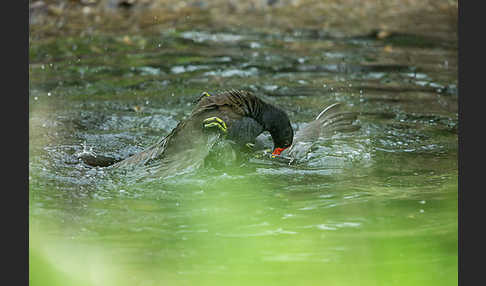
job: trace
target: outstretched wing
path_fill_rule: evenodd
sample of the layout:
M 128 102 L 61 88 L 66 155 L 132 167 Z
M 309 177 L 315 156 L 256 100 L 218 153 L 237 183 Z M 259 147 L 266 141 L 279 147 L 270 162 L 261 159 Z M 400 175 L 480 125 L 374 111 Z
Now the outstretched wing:
M 296 132 L 293 143 L 286 153 L 290 157 L 294 160 L 304 158 L 310 150 L 314 142 L 320 138 L 327 138 L 339 132 L 349 132 L 359 130 L 360 126 L 356 124 L 352 124 L 357 120 L 357 112 L 348 112 L 342 111 L 342 103 L 334 103 L 321 111 L 314 121 L 312 121 Z
M 338 132 L 349 132 L 358 130 L 361 126 L 353 124 L 357 118 L 357 112 L 346 112 L 342 111 L 342 103 L 335 103 L 322 110 L 313 122 L 311 122 L 302 128 L 295 134 L 294 143 L 303 142 L 314 141 L 321 137 L 329 137 Z

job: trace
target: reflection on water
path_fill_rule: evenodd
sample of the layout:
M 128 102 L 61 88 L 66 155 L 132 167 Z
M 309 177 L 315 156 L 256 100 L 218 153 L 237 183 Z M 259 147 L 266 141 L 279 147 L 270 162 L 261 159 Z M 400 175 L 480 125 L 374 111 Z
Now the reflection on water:
M 111 35 L 61 39 L 31 44 L 29 74 L 30 103 L 29 108 L 29 212 L 32 273 L 53 273 L 52 280 L 63 278 L 73 285 L 227 285 L 297 285 L 333 284 L 342 285 L 455 285 L 457 280 L 457 51 L 441 45 L 412 45 L 394 41 L 392 50 L 375 38 L 341 38 L 317 37 L 299 33 L 284 35 L 172 30 L 157 36 L 136 36 L 124 41 Z M 169 133 L 192 109 L 192 102 L 201 92 L 243 87 L 287 111 L 295 129 L 301 128 L 327 106 L 335 102 L 342 102 L 347 110 L 359 113 L 360 130 L 323 139 L 314 145 L 304 161 L 292 165 L 257 154 L 241 162 L 212 164 L 185 175 L 161 179 L 114 172 L 104 168 L 90 168 L 79 161 L 79 154 L 88 151 L 120 160 L 143 149 Z

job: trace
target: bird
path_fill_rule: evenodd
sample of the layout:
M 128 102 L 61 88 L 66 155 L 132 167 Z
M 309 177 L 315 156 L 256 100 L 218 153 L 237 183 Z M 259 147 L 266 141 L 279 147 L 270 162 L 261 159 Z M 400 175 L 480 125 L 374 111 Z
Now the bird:
M 273 155 L 270 157 L 281 163 L 294 164 L 300 162 L 305 162 L 307 156 L 311 153 L 314 146 L 323 140 L 331 138 L 334 134 L 357 131 L 361 128 L 358 121 L 358 112 L 343 111 L 343 103 L 337 102 L 327 106 L 311 121 L 307 123 L 303 123 L 300 128 L 296 130 L 293 141 L 290 147 L 286 149 L 277 156 Z M 271 149 L 269 139 L 264 133 L 256 138 L 256 142 L 253 148 L 254 153 L 253 157 L 258 159 L 265 158 L 265 156 Z
M 171 132 L 146 149 L 112 165 L 111 168 L 121 168 L 141 166 L 151 166 L 151 172 L 163 176 L 171 176 L 190 171 L 201 166 L 213 147 L 221 140 L 230 140 L 239 148 L 251 148 L 255 141 L 256 137 L 265 131 L 269 132 L 273 142 L 273 149 L 272 156 L 278 156 L 286 149 L 292 145 L 294 132 L 287 113 L 280 108 L 261 99 L 249 91 L 232 89 L 214 93 L 204 92 L 196 99 L 194 108 L 187 118 L 179 122 Z

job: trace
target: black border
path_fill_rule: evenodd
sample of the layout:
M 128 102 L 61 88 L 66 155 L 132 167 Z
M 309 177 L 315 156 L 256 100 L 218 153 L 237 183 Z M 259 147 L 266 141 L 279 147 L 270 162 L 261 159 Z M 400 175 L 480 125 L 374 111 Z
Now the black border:
M 2 104 L 4 108 L 2 114 L 2 163 L 4 167 L 2 173 L 2 216 L 4 223 L 2 227 L 2 244 L 5 251 L 3 256 L 8 265 L 3 273 L 9 275 L 2 275 L 3 284 L 29 285 L 28 261 L 29 235 L 28 229 L 29 209 L 28 201 L 29 131 L 29 35 L 29 1 L 8 1 L 1 9 L 3 15 L 1 23 L 3 37 L 2 42 Z
M 458 113 L 459 117 L 458 140 L 458 240 L 458 279 L 459 285 L 478 285 L 484 283 L 479 275 L 484 272 L 482 252 L 484 241 L 481 234 L 483 230 L 484 207 L 485 201 L 479 197 L 484 191 L 485 181 L 477 181 L 473 179 L 484 177 L 485 170 L 482 164 L 484 149 L 483 133 L 485 129 L 486 120 L 480 116 L 485 114 L 484 105 L 480 102 L 485 93 L 484 88 L 480 83 L 485 81 L 482 69 L 475 69 L 473 63 L 481 64 L 485 62 L 482 58 L 486 50 L 483 40 L 482 23 L 478 19 L 484 18 L 484 11 L 480 6 L 481 2 L 471 1 L 461 1 L 459 5 L 458 26 L 459 43 L 458 48 Z M 470 6 L 465 9 L 465 5 Z M 478 161 L 478 165 L 473 161 Z

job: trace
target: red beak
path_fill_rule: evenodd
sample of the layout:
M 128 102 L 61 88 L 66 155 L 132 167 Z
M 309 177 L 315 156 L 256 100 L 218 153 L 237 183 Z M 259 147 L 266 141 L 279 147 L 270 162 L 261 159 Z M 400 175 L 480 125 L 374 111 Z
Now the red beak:
M 272 157 L 274 157 L 281 154 L 282 151 L 286 149 L 287 148 L 275 148 L 272 154 Z

